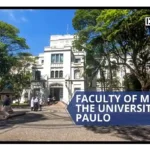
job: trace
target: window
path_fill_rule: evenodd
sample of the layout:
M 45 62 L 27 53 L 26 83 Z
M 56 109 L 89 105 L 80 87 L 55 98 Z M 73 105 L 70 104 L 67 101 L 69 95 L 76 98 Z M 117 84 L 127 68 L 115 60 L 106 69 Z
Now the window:
M 63 54 L 60 54 L 60 63 L 63 63 Z
M 52 54 L 51 57 L 51 63 L 63 63 L 63 54 Z
M 51 78 L 54 78 L 54 71 L 51 71 Z
M 79 79 L 80 77 L 80 70 L 74 70 L 74 77 L 75 79 Z
M 51 63 L 55 63 L 55 55 L 53 53 L 51 56 Z
M 58 71 L 57 70 L 55 71 L 51 71 L 51 78 L 63 78 L 63 71 L 62 70 Z
M 58 71 L 55 71 L 55 78 L 58 78 Z
M 35 80 L 40 80 L 41 76 L 41 71 L 35 71 Z
M 75 63 L 80 63 L 81 61 L 81 59 L 79 58 L 75 58 Z
M 56 62 L 59 62 L 59 54 L 56 54 Z
M 42 65 L 44 62 L 44 60 L 41 60 Z
M 59 71 L 59 78 L 63 78 L 63 71 Z

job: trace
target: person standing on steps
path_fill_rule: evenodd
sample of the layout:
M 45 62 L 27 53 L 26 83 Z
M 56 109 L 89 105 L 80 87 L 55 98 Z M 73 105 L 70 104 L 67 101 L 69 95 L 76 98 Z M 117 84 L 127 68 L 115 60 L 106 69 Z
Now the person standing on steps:
M 33 96 L 30 103 L 31 111 L 33 111 L 34 107 L 34 98 Z
M 41 98 L 40 97 L 39 104 L 40 111 L 42 111 L 43 99 Z
M 56 96 L 54 95 L 52 99 L 52 104 L 55 104 L 56 100 Z
M 51 99 L 51 95 L 49 95 L 47 99 L 47 104 L 50 105 Z
M 36 98 L 34 100 L 34 111 L 38 111 L 39 103 L 38 97 L 36 95 Z

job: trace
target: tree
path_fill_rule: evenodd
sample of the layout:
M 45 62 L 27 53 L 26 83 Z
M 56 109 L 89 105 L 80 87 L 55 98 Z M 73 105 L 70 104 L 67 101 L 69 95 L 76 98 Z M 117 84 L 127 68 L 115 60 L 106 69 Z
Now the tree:
M 123 84 L 125 88 L 126 91 L 140 91 L 141 89 L 141 85 L 139 81 L 138 80 L 135 75 L 130 73 L 131 74 L 126 74 L 126 76 L 124 76 L 124 80 Z
M 95 53 L 95 45 L 91 41 L 98 39 L 96 43 L 99 45 L 103 43 L 107 44 L 106 48 L 110 59 L 110 56 L 115 58 L 117 62 L 110 61 L 110 64 L 115 64 L 125 68 L 126 73 L 126 68 L 130 69 L 130 72 L 134 74 L 141 84 L 143 90 L 149 90 L 150 86 L 149 71 L 148 73 L 147 65 L 150 60 L 150 50 L 149 52 L 150 37 L 146 35 L 145 24 L 145 17 L 150 15 L 150 10 L 146 9 L 124 9 L 118 10 L 120 9 L 102 9 L 100 10 L 77 10 L 75 16 L 73 20 L 73 25 L 77 32 L 77 36 L 76 40 L 74 44 L 76 48 L 81 49 L 85 49 L 88 54 L 90 51 L 94 51 L 93 54 Z M 128 56 L 130 56 L 130 61 L 128 61 Z
M 34 57 L 29 53 L 21 52 L 23 53 L 18 53 L 16 58 L 17 60 L 15 66 L 12 67 L 11 76 L 12 76 L 11 81 L 12 82 L 15 93 L 18 99 L 18 104 L 20 101 L 20 100 L 23 90 L 25 90 L 29 88 L 30 88 L 31 82 L 32 73 L 31 68 L 35 61 L 35 57 Z
M 19 30 L 15 27 L 2 21 L 0 21 L 0 90 L 2 90 L 6 85 L 11 84 L 14 91 L 17 96 L 20 97 L 20 93 L 21 93 L 23 88 L 25 88 L 30 85 L 30 80 L 31 74 L 28 70 L 27 72 L 28 65 L 25 63 L 32 62 L 32 57 L 28 57 L 32 55 L 21 51 L 28 49 L 29 49 L 28 45 L 26 44 L 26 40 L 23 38 L 19 36 Z M 16 74 L 14 71 L 15 68 Z
M 102 26 L 96 29 L 104 34 L 103 35 L 107 40 L 112 42 L 113 44 L 113 52 L 116 56 L 118 61 L 120 59 L 121 62 L 117 62 L 119 63 L 117 64 L 124 65 L 130 69 L 131 73 L 133 73 L 137 78 L 141 84 L 142 86 L 142 90 L 149 90 L 150 86 L 149 73 L 147 67 L 148 62 L 149 64 L 150 58 L 150 50 L 149 52 L 150 37 L 146 35 L 145 24 L 145 17 L 149 15 L 150 15 L 150 10 L 146 10 L 140 9 L 142 10 L 138 10 L 134 9 L 136 10 L 123 10 L 125 11 L 119 10 L 113 10 L 107 11 L 109 10 L 104 10 L 103 13 L 105 13 L 105 18 L 104 20 L 104 15 L 99 16 L 98 21 L 99 24 L 103 22 L 105 22 Z M 130 56 L 130 61 L 128 64 L 127 59 L 127 55 Z M 111 28 L 109 28 L 109 24 L 111 24 Z M 114 17 L 116 18 L 114 22 Z M 108 21 L 108 16 L 109 16 L 109 20 Z M 107 19 L 107 23 L 104 21 L 106 21 Z
M 102 10 L 78 10 L 76 13 L 76 15 L 73 20 L 73 24 L 74 28 L 78 31 L 77 36 L 77 38 L 74 43 L 75 48 L 80 50 L 84 49 L 86 52 L 86 65 L 88 66 L 85 73 L 89 76 L 90 76 L 91 81 L 100 71 L 101 78 L 100 80 L 103 86 L 103 87 L 105 91 L 106 82 L 105 71 L 106 69 L 109 70 L 109 79 L 110 77 L 109 84 L 109 90 L 112 90 L 113 82 L 113 77 L 112 75 L 113 67 L 117 65 L 115 64 L 111 64 L 111 54 L 109 50 L 109 48 L 110 44 L 103 39 L 99 34 L 95 32 L 96 21 L 97 15 L 98 17 Z M 90 74 L 87 73 L 89 72 Z
M 11 68 L 14 64 L 15 63 L 15 59 L 14 57 L 17 53 L 17 52 L 28 49 L 29 48 L 27 44 L 26 45 L 26 40 L 23 38 L 19 37 L 19 30 L 15 27 L 2 21 L 0 21 L 0 78 L 4 76 L 9 72 Z
M 15 58 L 16 60 L 9 73 L 2 78 L 1 78 L 0 82 L 3 88 L 6 84 L 10 83 L 12 86 L 14 93 L 16 99 L 18 99 L 18 105 L 20 101 L 20 100 L 23 90 L 25 90 L 29 88 L 30 88 L 31 82 L 32 73 L 31 68 L 33 63 L 34 65 L 35 59 L 30 53 L 21 52 L 23 53 L 18 53 Z

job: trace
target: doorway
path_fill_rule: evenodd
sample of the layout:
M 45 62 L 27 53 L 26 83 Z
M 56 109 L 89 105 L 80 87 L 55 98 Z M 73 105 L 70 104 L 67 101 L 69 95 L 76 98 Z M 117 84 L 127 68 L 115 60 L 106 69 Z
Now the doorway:
M 60 101 L 61 97 L 62 98 L 61 94 L 62 88 L 51 88 L 50 90 L 50 94 L 51 96 L 56 98 L 56 101 Z
M 63 99 L 63 89 L 62 85 L 58 84 L 54 84 L 50 86 L 50 95 L 53 97 L 55 97 L 56 101 L 59 101 Z
M 40 96 L 40 88 L 35 88 L 33 92 L 33 96 L 36 97 L 36 96 Z

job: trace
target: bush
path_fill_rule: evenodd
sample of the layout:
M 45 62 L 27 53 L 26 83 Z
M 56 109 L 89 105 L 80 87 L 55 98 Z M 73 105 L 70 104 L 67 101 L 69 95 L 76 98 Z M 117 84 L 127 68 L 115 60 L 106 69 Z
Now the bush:
M 28 103 L 19 103 L 20 104 L 18 105 L 18 103 L 14 103 L 13 102 L 12 106 L 30 106 L 29 105 Z

